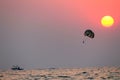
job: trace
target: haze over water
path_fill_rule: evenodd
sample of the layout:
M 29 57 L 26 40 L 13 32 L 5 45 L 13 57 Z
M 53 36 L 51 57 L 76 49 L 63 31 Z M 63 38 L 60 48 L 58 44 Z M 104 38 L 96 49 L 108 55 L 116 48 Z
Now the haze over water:
M 20 1 L 12 0 L 1 0 L 0 3 L 0 58 L 0 68 L 2 69 L 6 69 L 11 68 L 12 65 L 19 65 L 27 69 L 38 68 L 61 67 L 78 67 L 101 66 L 118 66 L 120 65 L 119 61 L 120 61 L 119 55 L 120 57 L 120 35 L 119 37 L 120 31 L 120 24 L 118 24 L 120 15 L 119 8 L 120 3 L 119 0 L 108 0 L 104 1 L 98 0 L 91 0 L 93 1 L 83 0 L 76 1 L 70 0 L 35 0 L 18 0 Z M 115 19 L 115 24 L 110 28 L 106 28 L 101 26 L 100 21 L 101 17 L 108 14 L 113 16 Z M 86 29 L 90 29 L 94 31 L 95 35 L 95 39 L 90 39 L 88 37 L 85 44 L 82 43 L 84 36 L 84 32 Z

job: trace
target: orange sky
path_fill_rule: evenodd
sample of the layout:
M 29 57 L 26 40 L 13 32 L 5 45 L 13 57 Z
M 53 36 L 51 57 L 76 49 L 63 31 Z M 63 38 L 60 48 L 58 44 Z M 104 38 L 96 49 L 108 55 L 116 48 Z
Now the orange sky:
M 29 2 L 28 4 L 28 0 L 17 1 L 11 0 L 13 1 L 4 1 L 4 2 L 3 4 L 1 0 L 1 5 L 3 5 L 7 7 L 8 6 L 9 8 L 9 5 L 13 5 L 14 6 L 15 4 L 18 5 L 20 4 L 24 6 L 28 6 L 27 8 L 29 7 L 28 11 L 30 9 L 36 8 L 36 10 L 42 9 L 40 7 L 50 6 L 49 10 L 50 8 L 55 9 L 56 7 L 56 12 L 58 8 L 60 13 L 60 9 L 62 11 L 66 10 L 65 11 L 70 13 L 67 15 L 71 15 L 72 19 L 74 17 L 79 17 L 80 19 L 81 15 L 82 15 L 86 22 L 88 20 L 90 23 L 91 21 L 93 25 L 100 25 L 100 19 L 103 17 L 101 16 L 110 15 L 115 19 L 115 25 L 117 25 L 120 21 L 119 16 L 120 18 L 120 16 L 119 12 L 120 14 L 119 5 L 120 1 L 118 0 L 74 0 L 76 1 L 70 0 L 55 0 L 41 1 L 37 1 L 39 0 L 33 1 L 34 0 L 29 1 Z M 22 9 L 24 10 L 24 8 L 20 8 Z M 19 8 L 21 7 L 17 7 Z M 32 11 L 34 11 L 33 9 Z
M 120 1 L 118 0 L 85 0 L 80 2 L 83 2 L 80 4 L 85 4 L 81 6 L 83 6 L 83 12 L 86 17 L 87 18 L 95 24 L 98 24 L 98 21 L 100 24 L 100 20 L 102 16 L 109 15 L 114 16 L 112 17 L 116 20 L 115 21 L 116 26 L 120 20 L 119 17 L 120 17 L 120 13 L 119 15 L 120 11 L 119 9 L 120 5 L 119 5 Z
M 97 25 L 98 27 L 98 23 L 100 26 L 100 19 L 103 17 L 101 16 L 110 15 L 115 19 L 115 25 L 117 25 L 120 21 L 119 16 L 120 18 L 120 13 L 119 15 L 120 11 L 119 9 L 120 5 L 120 1 L 118 0 L 79 0 L 73 1 L 69 0 L 71 1 L 66 1 L 65 6 L 66 4 L 66 8 L 67 6 L 69 10 L 70 8 L 71 12 L 73 11 L 74 13 L 75 11 L 74 16 L 76 12 L 77 17 L 80 13 L 81 16 L 81 12 L 83 14 L 85 19 L 93 23 L 93 25 Z
M 119 16 L 120 18 L 120 9 L 119 11 L 120 1 L 118 0 L 74 0 L 76 1 L 68 0 L 65 1 L 61 0 L 52 0 L 48 1 L 43 1 L 43 4 L 46 5 L 51 5 L 53 7 L 58 7 L 56 8 L 60 10 L 59 11 L 61 10 L 61 11 L 68 12 L 69 17 L 72 17 L 69 19 L 78 19 L 77 22 L 80 18 L 91 24 L 95 26 L 103 26 L 100 23 L 101 18 L 106 15 L 109 15 L 113 17 L 115 21 L 115 24 L 112 26 L 118 26 L 118 25 L 120 21 Z M 64 9 L 62 10 L 60 9 Z

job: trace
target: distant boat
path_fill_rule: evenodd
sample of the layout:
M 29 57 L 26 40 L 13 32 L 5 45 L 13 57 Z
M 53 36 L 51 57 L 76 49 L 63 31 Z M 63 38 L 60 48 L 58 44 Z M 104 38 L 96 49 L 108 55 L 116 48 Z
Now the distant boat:
M 15 66 L 14 66 L 10 69 L 15 70 L 25 70 L 17 65 Z

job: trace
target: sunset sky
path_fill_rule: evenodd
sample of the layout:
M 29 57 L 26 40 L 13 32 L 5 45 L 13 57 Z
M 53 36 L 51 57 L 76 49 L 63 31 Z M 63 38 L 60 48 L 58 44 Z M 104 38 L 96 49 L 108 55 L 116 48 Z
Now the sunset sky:
M 73 67 L 78 67 L 101 66 L 115 66 L 120 65 L 120 30 L 120 1 L 118 0 L 0 0 L 0 68 L 5 69 L 11 68 L 12 65 L 19 65 L 27 69 L 38 68 L 61 67 L 68 67 L 66 68 Z M 109 15 L 113 17 L 115 22 L 111 27 L 107 28 L 102 26 L 100 22 L 102 17 L 106 15 Z M 86 29 L 91 29 L 95 34 L 95 38 L 93 39 L 87 38 L 85 44 L 81 43 L 84 39 L 85 38 L 83 34 Z

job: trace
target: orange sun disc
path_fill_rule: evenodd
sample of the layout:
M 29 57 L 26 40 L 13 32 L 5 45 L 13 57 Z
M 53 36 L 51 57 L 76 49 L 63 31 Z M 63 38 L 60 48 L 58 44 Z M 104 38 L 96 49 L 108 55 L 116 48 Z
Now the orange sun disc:
M 113 17 L 109 16 L 103 16 L 101 20 L 101 24 L 105 27 L 110 27 L 114 24 L 114 20 Z

